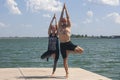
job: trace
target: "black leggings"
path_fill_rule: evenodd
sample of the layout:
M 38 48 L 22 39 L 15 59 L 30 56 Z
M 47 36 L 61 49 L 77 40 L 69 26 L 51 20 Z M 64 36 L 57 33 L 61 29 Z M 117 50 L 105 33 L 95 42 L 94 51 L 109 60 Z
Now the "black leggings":
M 59 51 L 58 50 L 52 51 L 53 50 L 49 50 L 47 51 L 41 55 L 41 59 L 43 59 L 51 57 L 52 54 L 55 53 L 55 60 L 58 60 L 59 56 Z
M 54 61 L 53 72 L 54 73 L 56 69 L 58 58 L 59 60 L 59 50 L 56 50 L 54 51 L 49 50 L 47 51 L 41 55 L 41 59 L 43 59 L 47 58 L 48 60 L 49 56 L 50 58 L 52 54 L 55 53 L 55 57 Z

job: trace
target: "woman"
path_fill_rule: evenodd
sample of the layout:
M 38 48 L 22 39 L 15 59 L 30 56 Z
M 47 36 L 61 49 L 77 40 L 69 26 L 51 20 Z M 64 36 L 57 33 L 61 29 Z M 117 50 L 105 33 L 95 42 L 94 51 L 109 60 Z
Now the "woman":
M 59 44 L 58 37 L 57 24 L 56 18 L 55 14 L 51 21 L 48 31 L 49 39 L 48 45 L 48 49 L 45 53 L 41 55 L 41 59 L 43 59 L 47 58 L 47 59 L 52 56 L 53 56 L 54 60 L 54 63 L 52 75 L 53 77 L 56 70 L 57 62 L 59 58 Z M 55 21 L 55 23 L 53 26 L 53 21 Z

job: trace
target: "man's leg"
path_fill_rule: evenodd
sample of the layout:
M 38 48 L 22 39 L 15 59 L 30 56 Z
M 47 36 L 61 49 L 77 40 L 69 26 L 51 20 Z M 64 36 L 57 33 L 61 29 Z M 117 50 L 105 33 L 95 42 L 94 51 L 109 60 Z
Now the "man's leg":
M 70 53 L 82 53 L 83 51 L 83 49 L 79 46 L 75 45 L 70 41 L 68 44 L 67 49 L 69 52 Z
M 71 50 L 67 50 L 69 55 L 69 53 L 76 53 L 74 54 L 79 53 L 81 54 L 84 50 L 84 49 L 78 46 L 76 46 L 75 49 Z
M 64 69 L 65 67 L 66 76 L 64 77 L 68 78 L 68 73 L 69 75 L 68 70 L 68 52 L 66 50 L 66 56 L 67 54 L 66 58 L 63 59 Z
M 68 78 L 68 51 L 66 51 L 66 45 L 62 43 L 60 43 L 60 49 L 63 60 L 64 70 L 65 68 L 66 76 L 64 77 Z
M 74 51 L 77 53 L 81 53 L 85 50 L 79 46 L 77 46 Z

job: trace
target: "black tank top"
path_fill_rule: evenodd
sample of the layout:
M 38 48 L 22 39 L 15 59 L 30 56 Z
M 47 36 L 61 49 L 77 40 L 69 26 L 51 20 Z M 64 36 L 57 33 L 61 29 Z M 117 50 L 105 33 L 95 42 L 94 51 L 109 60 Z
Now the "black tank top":
M 57 50 L 58 46 L 58 39 L 57 35 L 54 35 L 54 37 L 51 33 L 49 36 L 49 37 L 48 50 L 52 50 L 53 51 Z

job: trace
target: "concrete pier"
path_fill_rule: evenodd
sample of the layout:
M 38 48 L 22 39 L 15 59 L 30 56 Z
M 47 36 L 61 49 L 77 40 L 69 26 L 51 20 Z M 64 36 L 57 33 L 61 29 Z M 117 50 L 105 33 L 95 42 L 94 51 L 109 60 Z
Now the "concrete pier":
M 79 68 L 69 68 L 69 78 L 67 79 L 63 76 L 65 76 L 65 72 L 64 68 L 57 68 L 56 72 L 55 73 L 55 77 L 52 77 L 50 76 L 52 71 L 52 68 L 0 68 L 0 80 L 113 80 L 106 77 L 102 76 L 92 72 Z

